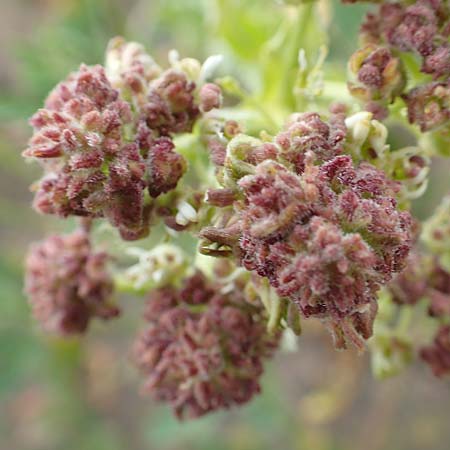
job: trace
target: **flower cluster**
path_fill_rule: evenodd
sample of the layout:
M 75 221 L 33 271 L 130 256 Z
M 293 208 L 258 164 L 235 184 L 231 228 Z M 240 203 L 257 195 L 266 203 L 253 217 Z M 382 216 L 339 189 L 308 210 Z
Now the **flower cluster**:
M 438 0 L 419 0 L 410 5 L 405 2 L 384 2 L 380 5 L 377 14 L 369 13 L 361 28 L 362 40 L 368 42 L 385 43 L 401 51 L 408 52 L 414 52 L 422 58 L 422 70 L 436 78 L 447 75 L 450 69 L 450 47 L 447 40 L 450 30 L 449 20 L 450 16 L 449 6 L 446 1 Z
M 180 287 L 167 285 L 151 292 L 144 313 L 148 326 L 137 338 L 134 348 L 135 359 L 145 378 L 145 390 L 158 400 L 170 403 L 178 417 L 197 417 L 215 410 L 245 403 L 260 391 L 259 379 L 263 370 L 262 361 L 271 355 L 277 345 L 278 336 L 267 335 L 263 310 L 259 304 L 247 301 L 243 290 L 238 287 L 224 292 L 224 285 L 210 281 L 199 271 L 183 280 Z
M 404 71 L 400 59 L 394 56 L 388 48 L 378 46 L 374 44 L 369 44 L 353 54 L 349 61 L 349 71 L 356 79 L 348 83 L 348 87 L 351 94 L 366 104 L 366 110 L 373 112 L 377 119 L 384 119 L 388 114 L 385 105 L 391 103 L 404 89 L 406 82 Z
M 119 309 L 110 302 L 113 291 L 113 281 L 106 267 L 109 257 L 105 252 L 94 252 L 91 246 L 89 237 L 85 231 L 77 231 L 68 235 L 57 235 L 51 236 L 42 242 L 32 246 L 26 260 L 26 267 L 25 290 L 27 294 L 35 316 L 45 330 L 62 335 L 66 335 L 83 333 L 87 329 L 91 318 L 111 319 L 119 314 Z
M 169 403 L 178 418 L 195 417 L 248 402 L 259 390 L 264 361 L 273 355 L 283 332 L 300 335 L 302 319 L 317 318 L 331 332 L 336 349 L 353 345 L 359 351 L 365 350 L 368 338 L 376 373 L 385 376 L 399 372 L 410 360 L 416 347 L 438 377 L 450 372 L 450 196 L 424 225 L 419 238 L 419 224 L 409 211 L 412 202 L 426 191 L 433 148 L 418 148 L 426 131 L 430 143 L 445 143 L 450 126 L 450 7 L 447 0 L 375 0 L 377 11 L 367 15 L 360 31 L 362 46 L 350 59 L 348 89 L 365 107 L 350 114 L 348 105 L 335 103 L 317 113 L 308 108 L 321 108 L 329 98 L 347 99 L 345 80 L 330 80 L 321 73 L 327 49 L 321 48 L 316 66 L 308 67 L 305 49 L 292 62 L 299 29 L 289 6 L 282 34 L 289 46 L 267 41 L 260 92 L 250 93 L 229 76 L 216 81 L 229 96 L 226 109 L 219 111 L 223 95 L 218 85 L 206 82 L 221 57 L 209 57 L 203 65 L 193 59 L 180 59 L 176 51 L 169 52 L 169 68 L 161 68 L 140 44 L 115 38 L 109 44 L 104 65 L 82 66 L 51 91 L 42 108 L 30 119 L 34 132 L 23 155 L 38 161 L 45 174 L 35 185 L 34 209 L 63 218 L 77 216 L 82 227 L 72 234 L 53 236 L 31 248 L 26 265 L 26 290 L 35 315 L 45 329 L 63 335 L 84 333 L 92 318 L 110 319 L 120 313 L 111 300 L 114 289 L 148 297 L 144 309 L 145 328 L 136 336 L 132 356 L 144 379 L 144 391 L 156 400 Z M 102 219 L 118 230 L 121 240 L 130 241 L 152 236 L 140 247 L 110 241 L 109 253 L 117 255 L 115 269 L 110 276 L 106 265 L 114 258 L 93 250 L 92 236 L 102 233 L 102 226 L 89 233 L 93 219 Z M 408 316 L 424 305 L 428 308 L 424 316 L 438 334 L 417 345 L 407 334 Z M 409 122 L 418 125 L 415 130 L 404 121 L 381 123 L 391 113 L 393 119 L 402 119 L 402 100 L 406 105 Z M 298 10 L 298 19 L 309 20 L 312 4 Z M 285 0 L 295 6 L 307 0 Z M 407 142 L 407 147 L 397 148 L 395 142 Z M 269 70 L 272 60 L 281 67 Z M 285 52 L 273 58 L 279 47 Z M 206 256 L 222 257 L 214 262 Z
M 263 142 L 253 138 L 238 136 L 229 142 L 224 168 L 225 189 L 236 186 L 235 219 L 233 224 L 222 230 L 207 228 L 202 231 L 203 237 L 219 245 L 231 245 L 240 265 L 268 279 L 280 296 L 288 298 L 297 304 L 302 315 L 306 317 L 317 317 L 325 321 L 333 333 L 337 347 L 344 348 L 348 340 L 359 348 L 363 347 L 363 339 L 370 337 L 377 307 L 376 294 L 380 286 L 388 282 L 393 274 L 403 269 L 410 245 L 412 224 L 410 214 L 397 210 L 395 197 L 399 184 L 387 179 L 384 173 L 367 162 L 354 164 L 351 157 L 338 154 L 343 150 L 346 134 L 343 111 L 337 111 L 328 125 L 316 114 L 298 114 L 289 121 L 285 129 L 270 142 Z
M 446 1 L 438 0 L 419 0 L 411 4 L 407 2 L 381 2 L 376 13 L 369 13 L 361 28 L 361 39 L 365 47 L 355 53 L 350 62 L 351 72 L 358 78 L 358 84 L 350 83 L 350 90 L 355 96 L 367 102 L 368 110 L 377 111 L 382 119 L 387 113 L 386 104 L 401 94 L 407 105 L 410 122 L 419 125 L 422 131 L 436 130 L 444 125 L 448 128 L 449 114 L 450 45 L 448 39 L 450 32 L 450 7 Z M 412 53 L 421 59 L 420 73 L 432 76 L 433 82 L 426 81 L 407 92 L 403 92 L 405 87 L 405 79 L 400 58 L 393 53 Z
M 189 132 L 200 114 L 220 105 L 220 88 L 211 84 L 197 85 L 180 61 L 177 65 L 163 72 L 139 44 L 126 42 L 118 37 L 109 44 L 106 69 L 99 65 L 92 67 L 83 65 L 52 91 L 45 103 L 45 107 L 31 118 L 34 134 L 24 155 L 40 160 L 46 174 L 36 186 L 35 208 L 42 213 L 66 216 L 105 217 L 120 231 L 122 237 L 127 240 L 139 239 L 148 233 L 151 204 L 144 191 L 154 198 L 175 188 L 186 169 L 186 161 L 175 149 L 172 139 L 174 133 Z
M 427 346 L 422 346 L 419 353 L 422 359 L 430 365 L 436 377 L 450 374 L 450 348 L 448 340 L 448 328 L 447 324 L 450 317 L 450 272 L 439 261 L 437 257 L 415 248 L 410 254 L 406 268 L 388 285 L 388 291 L 392 301 L 403 307 L 412 307 L 421 300 L 425 300 L 428 307 L 427 313 L 437 324 L 437 331 L 432 344 Z
M 436 335 L 432 344 L 422 349 L 420 354 L 423 360 L 430 365 L 434 374 L 439 377 L 450 374 L 450 326 L 441 326 Z
M 402 206 L 419 197 L 424 193 L 428 185 L 428 177 L 430 169 L 430 159 L 422 148 L 415 146 L 410 146 L 398 149 L 392 149 L 388 142 L 388 129 L 380 122 L 373 118 L 372 112 L 362 111 L 346 118 L 347 135 L 344 144 L 344 152 L 350 154 L 355 161 L 367 161 L 385 173 L 389 178 L 400 182 L 400 188 L 397 197 Z

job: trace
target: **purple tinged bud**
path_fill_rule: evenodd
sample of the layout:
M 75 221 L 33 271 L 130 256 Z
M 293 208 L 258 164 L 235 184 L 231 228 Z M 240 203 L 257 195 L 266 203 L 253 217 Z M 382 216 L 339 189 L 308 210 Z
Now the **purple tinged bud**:
M 377 309 L 377 293 L 393 276 L 404 268 L 413 236 L 413 222 L 410 213 L 398 210 L 395 198 L 400 188 L 400 183 L 387 179 L 385 173 L 365 161 L 355 165 L 349 155 L 340 155 L 346 135 L 345 110 L 334 106 L 332 118 L 328 124 L 312 113 L 295 115 L 274 139 L 276 152 L 262 161 L 252 157 L 262 145 L 274 145 L 243 136 L 230 143 L 227 153 L 239 161 L 231 160 L 225 164 L 245 162 L 248 174 L 237 179 L 238 200 L 234 202 L 235 218 L 231 225 L 204 228 L 200 235 L 213 246 L 202 246 L 202 252 L 220 257 L 222 248 L 232 251 L 243 267 L 267 278 L 278 294 L 296 304 L 302 316 L 320 318 L 332 332 L 337 346 L 341 348 L 352 342 L 359 350 L 372 333 L 372 327 Z
M 349 90 L 352 95 L 362 101 L 368 103 L 369 108 L 374 112 L 377 118 L 384 118 L 387 110 L 385 106 L 393 101 L 403 90 L 406 84 L 406 80 L 400 59 L 393 56 L 389 48 L 377 46 L 372 43 L 352 54 L 349 63 L 349 72 L 355 80 L 348 83 Z
M 32 246 L 28 254 L 26 262 L 25 289 L 35 316 L 45 330 L 51 332 L 62 335 L 78 334 L 85 332 L 92 318 L 111 319 L 119 314 L 119 309 L 110 302 L 113 291 L 113 281 L 107 270 L 108 254 L 101 252 L 93 252 L 88 236 L 84 231 L 78 231 L 69 235 L 57 235 L 51 236 L 42 242 Z
M 206 198 L 205 201 L 209 204 L 213 206 L 224 207 L 232 205 L 235 200 L 236 200 L 236 196 L 235 192 L 231 189 L 209 189 L 206 194 Z
M 152 197 L 156 197 L 175 188 L 186 170 L 187 166 L 186 160 L 182 156 L 175 152 L 175 146 L 170 138 L 162 137 L 155 140 L 149 151 L 147 160 L 148 180 L 148 186 L 149 192 Z
M 408 118 L 410 122 L 420 126 L 421 131 L 428 131 L 438 129 L 444 126 L 447 128 L 450 120 L 450 81 L 445 82 L 433 82 L 423 85 L 417 87 L 408 92 L 404 97 L 408 110 Z
M 210 282 L 199 272 L 182 281 L 181 288 L 164 287 L 151 292 L 144 315 L 148 326 L 137 338 L 134 348 L 135 360 L 145 378 L 144 390 L 157 400 L 170 403 L 178 418 L 198 417 L 213 411 L 246 403 L 260 391 L 259 379 L 263 371 L 262 362 L 272 355 L 278 341 L 278 336 L 269 336 L 266 331 L 265 318 L 262 307 L 247 302 L 242 289 L 235 289 L 224 294 L 221 285 Z
M 215 84 L 211 83 L 206 83 L 200 90 L 199 96 L 200 98 L 200 107 L 203 112 L 208 112 L 216 108 L 220 108 L 222 101 L 222 93 L 220 87 Z

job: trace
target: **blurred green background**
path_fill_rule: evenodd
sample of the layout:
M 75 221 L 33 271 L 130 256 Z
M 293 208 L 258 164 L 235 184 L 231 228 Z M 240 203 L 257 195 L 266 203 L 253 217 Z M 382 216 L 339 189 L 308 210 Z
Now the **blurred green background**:
M 255 61 L 262 43 L 272 35 L 280 21 L 282 6 L 270 0 L 0 0 L 0 379 L 0 450 L 141 450 L 145 449 L 220 450 L 284 449 L 315 450 L 448 450 L 450 441 L 450 386 L 434 379 L 426 368 L 417 364 L 398 377 L 381 383 L 372 379 L 367 356 L 357 356 L 352 351 L 337 353 L 332 349 L 329 337 L 313 324 L 308 325 L 296 352 L 280 353 L 269 366 L 263 381 L 263 394 L 246 407 L 181 424 L 174 420 L 166 407 L 156 405 L 139 395 L 139 378 L 129 363 L 129 347 L 139 320 L 141 301 L 129 298 L 123 319 L 107 325 L 95 324 L 90 335 L 81 341 L 60 341 L 44 336 L 30 317 L 28 306 L 22 292 L 22 260 L 28 244 L 62 225 L 56 220 L 39 216 L 30 209 L 29 185 L 39 174 L 39 168 L 24 163 L 20 155 L 30 134 L 27 119 L 42 103 L 49 90 L 81 62 L 90 63 L 102 62 L 104 50 L 109 38 L 118 34 L 144 43 L 157 60 L 164 64 L 168 50 L 176 47 L 182 55 L 202 59 L 213 52 L 225 54 L 224 70 L 232 73 L 251 89 L 256 73 Z M 319 12 L 330 27 L 330 65 L 344 74 L 346 59 L 354 49 L 358 24 L 366 7 L 345 7 L 336 2 L 323 1 Z M 426 216 L 450 185 L 449 164 L 440 162 L 433 169 L 433 181 L 427 194 L 414 208 L 418 216 Z

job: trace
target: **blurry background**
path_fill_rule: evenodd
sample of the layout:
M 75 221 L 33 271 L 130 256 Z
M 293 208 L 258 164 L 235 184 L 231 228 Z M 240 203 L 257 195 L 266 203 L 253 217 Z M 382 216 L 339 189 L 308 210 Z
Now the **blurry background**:
M 89 336 L 81 341 L 62 342 L 42 335 L 32 320 L 22 290 L 22 260 L 28 244 L 61 227 L 59 221 L 38 216 L 30 208 L 31 195 L 27 189 L 40 172 L 37 167 L 25 164 L 20 155 L 30 134 L 27 119 L 42 103 L 49 90 L 82 62 L 90 64 L 102 61 L 104 49 L 110 37 L 118 34 L 143 42 L 158 61 L 164 65 L 168 49 L 177 48 L 181 55 L 202 58 L 217 52 L 225 54 L 225 70 L 232 72 L 251 88 L 255 68 L 252 64 L 261 45 L 274 31 L 280 19 L 280 5 L 270 0 L 0 0 L 0 406 L 0 450 L 141 450 L 145 449 L 246 450 L 258 449 L 353 450 L 447 450 L 450 446 L 450 385 L 433 378 L 426 367 L 417 364 L 398 377 L 381 383 L 372 379 L 367 356 L 358 357 L 352 351 L 337 353 L 331 347 L 331 339 L 313 325 L 307 326 L 296 353 L 280 353 L 269 366 L 263 381 L 263 394 L 246 407 L 180 425 L 165 407 L 156 405 L 139 395 L 139 380 L 128 360 L 129 345 L 139 323 L 140 299 L 129 299 L 122 321 L 94 325 Z M 323 17 L 330 19 L 331 43 L 329 63 L 341 72 L 356 43 L 356 32 L 365 7 L 345 7 L 336 2 L 323 2 Z M 449 166 L 441 163 L 434 170 L 434 179 L 427 194 L 414 208 L 421 218 L 427 215 L 450 185 Z

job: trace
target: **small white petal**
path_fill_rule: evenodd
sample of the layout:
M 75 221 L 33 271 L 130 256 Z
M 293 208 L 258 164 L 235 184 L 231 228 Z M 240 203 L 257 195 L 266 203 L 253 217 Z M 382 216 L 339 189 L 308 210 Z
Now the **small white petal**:
M 220 55 L 213 55 L 207 58 L 203 64 L 201 68 L 199 79 L 199 82 L 202 83 L 204 82 L 212 76 L 220 64 L 222 63 L 223 59 L 223 55 L 218 54 Z

